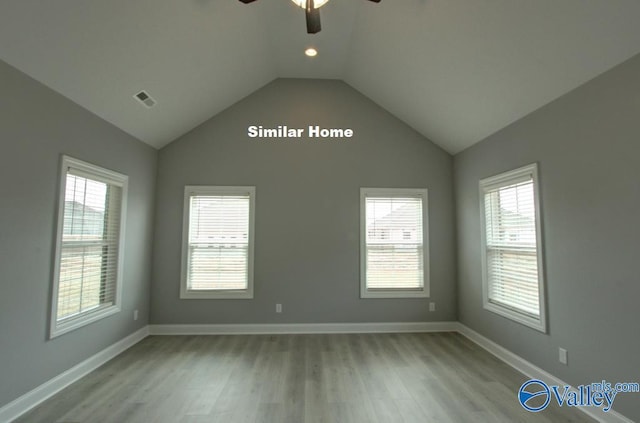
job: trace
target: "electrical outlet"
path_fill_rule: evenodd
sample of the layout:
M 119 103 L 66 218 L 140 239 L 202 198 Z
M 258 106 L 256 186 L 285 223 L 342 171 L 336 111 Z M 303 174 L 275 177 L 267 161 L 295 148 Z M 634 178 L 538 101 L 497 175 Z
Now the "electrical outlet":
M 429 311 L 432 312 L 436 311 L 436 303 L 434 302 L 430 302 L 429 305 Z
M 282 304 L 276 304 L 276 313 L 282 313 Z
M 560 363 L 567 365 L 568 363 L 568 354 L 567 350 L 563 348 L 559 348 L 559 359 Z
M 133 316 L 133 320 L 136 321 L 138 320 L 139 314 L 137 308 L 135 311 L 134 309 Z

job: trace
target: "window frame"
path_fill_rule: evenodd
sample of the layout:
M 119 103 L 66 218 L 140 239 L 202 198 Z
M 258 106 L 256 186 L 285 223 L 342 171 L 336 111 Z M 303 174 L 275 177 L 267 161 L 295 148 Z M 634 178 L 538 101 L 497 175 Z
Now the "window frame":
M 110 316 L 121 311 L 123 279 L 123 273 L 124 247 L 128 190 L 128 176 L 63 154 L 61 157 L 57 215 L 57 222 L 54 259 L 49 337 L 51 339 Z M 70 169 L 74 169 L 74 174 L 96 181 L 120 187 L 121 193 L 119 230 L 117 244 L 118 246 L 114 300 L 112 304 L 101 305 L 91 310 L 83 312 L 59 322 L 57 316 L 58 311 L 60 275 L 63 246 L 64 220 L 66 197 L 66 187 L 67 176 Z
M 255 206 L 256 190 L 255 186 L 206 186 L 186 185 L 184 191 L 183 222 L 180 289 L 180 299 L 253 299 L 254 291 L 254 256 L 255 234 Z M 189 262 L 189 234 L 191 197 L 211 195 L 220 196 L 227 195 L 231 196 L 246 195 L 249 194 L 249 233 L 247 265 L 247 288 L 242 290 L 194 290 L 188 289 L 187 282 Z
M 424 188 L 363 188 L 360 188 L 360 297 L 364 299 L 387 298 L 425 298 L 430 297 L 429 227 L 428 198 L 428 189 Z M 404 289 L 371 289 L 367 287 L 367 249 L 366 208 L 366 201 L 367 197 L 389 198 L 394 197 L 402 198 L 411 197 L 413 198 L 418 197 L 422 199 L 422 216 L 423 280 L 423 285 L 421 289 L 408 288 Z
M 544 247 L 542 237 L 542 219 L 540 203 L 538 166 L 537 162 L 486 178 L 479 181 L 479 192 L 481 235 L 481 248 L 483 295 L 483 308 L 494 313 L 547 334 L 547 323 L 545 277 L 543 254 Z M 535 215 L 537 269 L 539 307 L 539 317 L 535 318 L 528 314 L 507 306 L 494 302 L 489 298 L 490 286 L 488 263 L 487 231 L 485 205 L 485 194 L 490 191 L 494 191 L 507 186 L 513 185 L 529 179 L 533 181 L 533 196 Z

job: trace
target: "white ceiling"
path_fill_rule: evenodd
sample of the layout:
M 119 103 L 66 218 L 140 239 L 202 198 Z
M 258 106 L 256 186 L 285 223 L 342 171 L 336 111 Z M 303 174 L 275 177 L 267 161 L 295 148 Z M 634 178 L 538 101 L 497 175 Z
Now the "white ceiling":
M 640 2 L 636 0 L 383 0 L 378 5 L 362 0 L 333 0 L 321 9 L 323 31 L 316 35 L 306 35 L 303 11 L 288 0 L 260 0 L 248 6 L 234 0 L 2 0 L 0 7 L 0 58 L 141 140 L 158 149 L 277 77 L 342 79 L 451 153 L 458 152 L 603 72 L 640 52 Z M 159 102 L 152 110 L 140 105 L 132 96 L 144 88 Z M 321 53 L 314 60 L 303 56 L 303 49 L 314 44 Z

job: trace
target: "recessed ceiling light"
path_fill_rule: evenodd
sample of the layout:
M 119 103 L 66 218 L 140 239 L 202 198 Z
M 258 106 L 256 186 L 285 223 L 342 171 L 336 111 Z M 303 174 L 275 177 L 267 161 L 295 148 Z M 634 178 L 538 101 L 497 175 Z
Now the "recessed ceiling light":
M 315 57 L 318 53 L 318 52 L 315 48 L 311 47 L 305 50 L 305 55 L 309 57 Z

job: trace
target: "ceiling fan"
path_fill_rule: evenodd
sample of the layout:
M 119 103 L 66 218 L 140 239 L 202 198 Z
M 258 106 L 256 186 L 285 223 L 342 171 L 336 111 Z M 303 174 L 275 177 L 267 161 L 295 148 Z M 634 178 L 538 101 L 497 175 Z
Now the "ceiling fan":
M 306 19 L 307 33 L 312 34 L 318 33 L 321 29 L 320 16 L 319 12 L 319 8 L 329 0 L 291 0 L 295 3 L 301 7 L 305 8 Z M 248 4 L 253 2 L 257 0 L 238 0 L 243 3 Z M 375 3 L 378 3 L 382 0 L 368 0 Z

